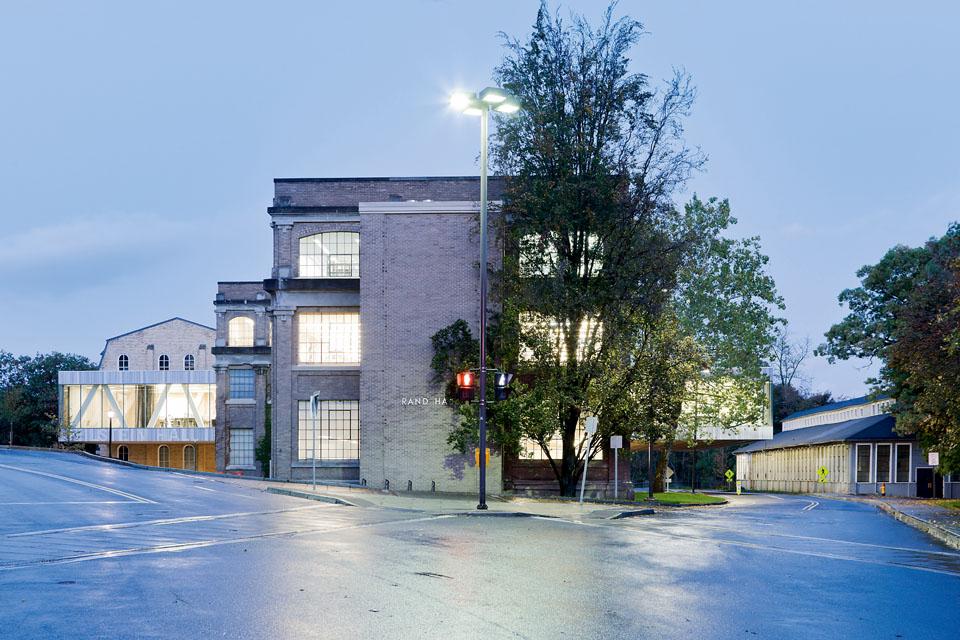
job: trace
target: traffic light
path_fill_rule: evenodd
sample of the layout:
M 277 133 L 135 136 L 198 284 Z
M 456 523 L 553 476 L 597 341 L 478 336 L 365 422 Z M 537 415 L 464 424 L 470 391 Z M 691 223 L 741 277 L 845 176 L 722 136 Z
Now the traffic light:
M 474 387 L 475 381 L 475 375 L 470 371 L 457 372 L 456 379 L 458 390 L 458 397 L 461 402 L 469 402 L 474 399 L 475 391 Z
M 509 396 L 510 390 L 509 386 L 514 376 L 512 374 L 504 372 L 497 372 L 495 375 L 495 400 L 500 401 L 507 400 Z

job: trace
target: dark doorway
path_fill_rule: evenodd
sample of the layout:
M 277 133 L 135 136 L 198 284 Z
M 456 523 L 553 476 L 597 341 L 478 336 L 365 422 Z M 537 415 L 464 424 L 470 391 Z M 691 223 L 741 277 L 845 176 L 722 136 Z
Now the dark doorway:
M 916 468 L 916 496 L 919 498 L 933 498 L 935 494 L 935 478 L 934 469 L 930 467 L 922 468 Z

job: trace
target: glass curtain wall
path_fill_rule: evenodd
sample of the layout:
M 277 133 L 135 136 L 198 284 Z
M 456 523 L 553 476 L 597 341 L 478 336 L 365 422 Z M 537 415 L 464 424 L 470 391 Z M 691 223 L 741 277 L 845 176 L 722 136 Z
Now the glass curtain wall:
M 155 384 L 131 385 L 63 385 L 63 420 L 65 425 L 80 428 L 104 428 L 110 426 L 111 419 L 113 428 L 178 427 L 199 427 L 198 416 L 204 427 L 215 426 L 216 408 L 216 393 L 214 384 Z

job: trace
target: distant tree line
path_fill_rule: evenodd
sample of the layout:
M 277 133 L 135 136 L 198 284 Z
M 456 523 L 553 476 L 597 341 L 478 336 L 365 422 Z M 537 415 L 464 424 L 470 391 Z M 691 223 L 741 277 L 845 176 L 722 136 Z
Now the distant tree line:
M 58 439 L 58 372 L 62 370 L 96 370 L 96 365 L 84 356 L 55 352 L 30 356 L 18 356 L 0 349 L 0 443 L 14 445 L 44 447 L 54 446 Z

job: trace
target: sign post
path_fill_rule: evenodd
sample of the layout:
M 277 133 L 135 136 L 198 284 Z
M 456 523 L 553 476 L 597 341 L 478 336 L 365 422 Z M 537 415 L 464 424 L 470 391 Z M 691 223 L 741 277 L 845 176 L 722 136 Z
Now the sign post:
M 317 457 L 316 446 L 317 418 L 319 397 L 319 393 L 315 393 L 310 396 L 310 401 L 312 425 L 312 486 L 314 493 L 316 490 L 316 461 Z
M 587 436 L 585 444 L 585 457 L 583 467 L 579 504 L 583 504 L 585 485 L 589 460 L 590 448 L 593 438 L 597 431 L 598 425 L 598 418 L 595 416 L 588 416 L 585 421 L 585 429 Z
M 618 459 L 619 449 L 621 449 L 623 445 L 621 435 L 613 435 L 610 439 L 610 449 L 612 450 L 614 457 L 615 474 L 614 483 L 614 499 L 618 500 L 618 484 L 619 480 L 618 469 Z

